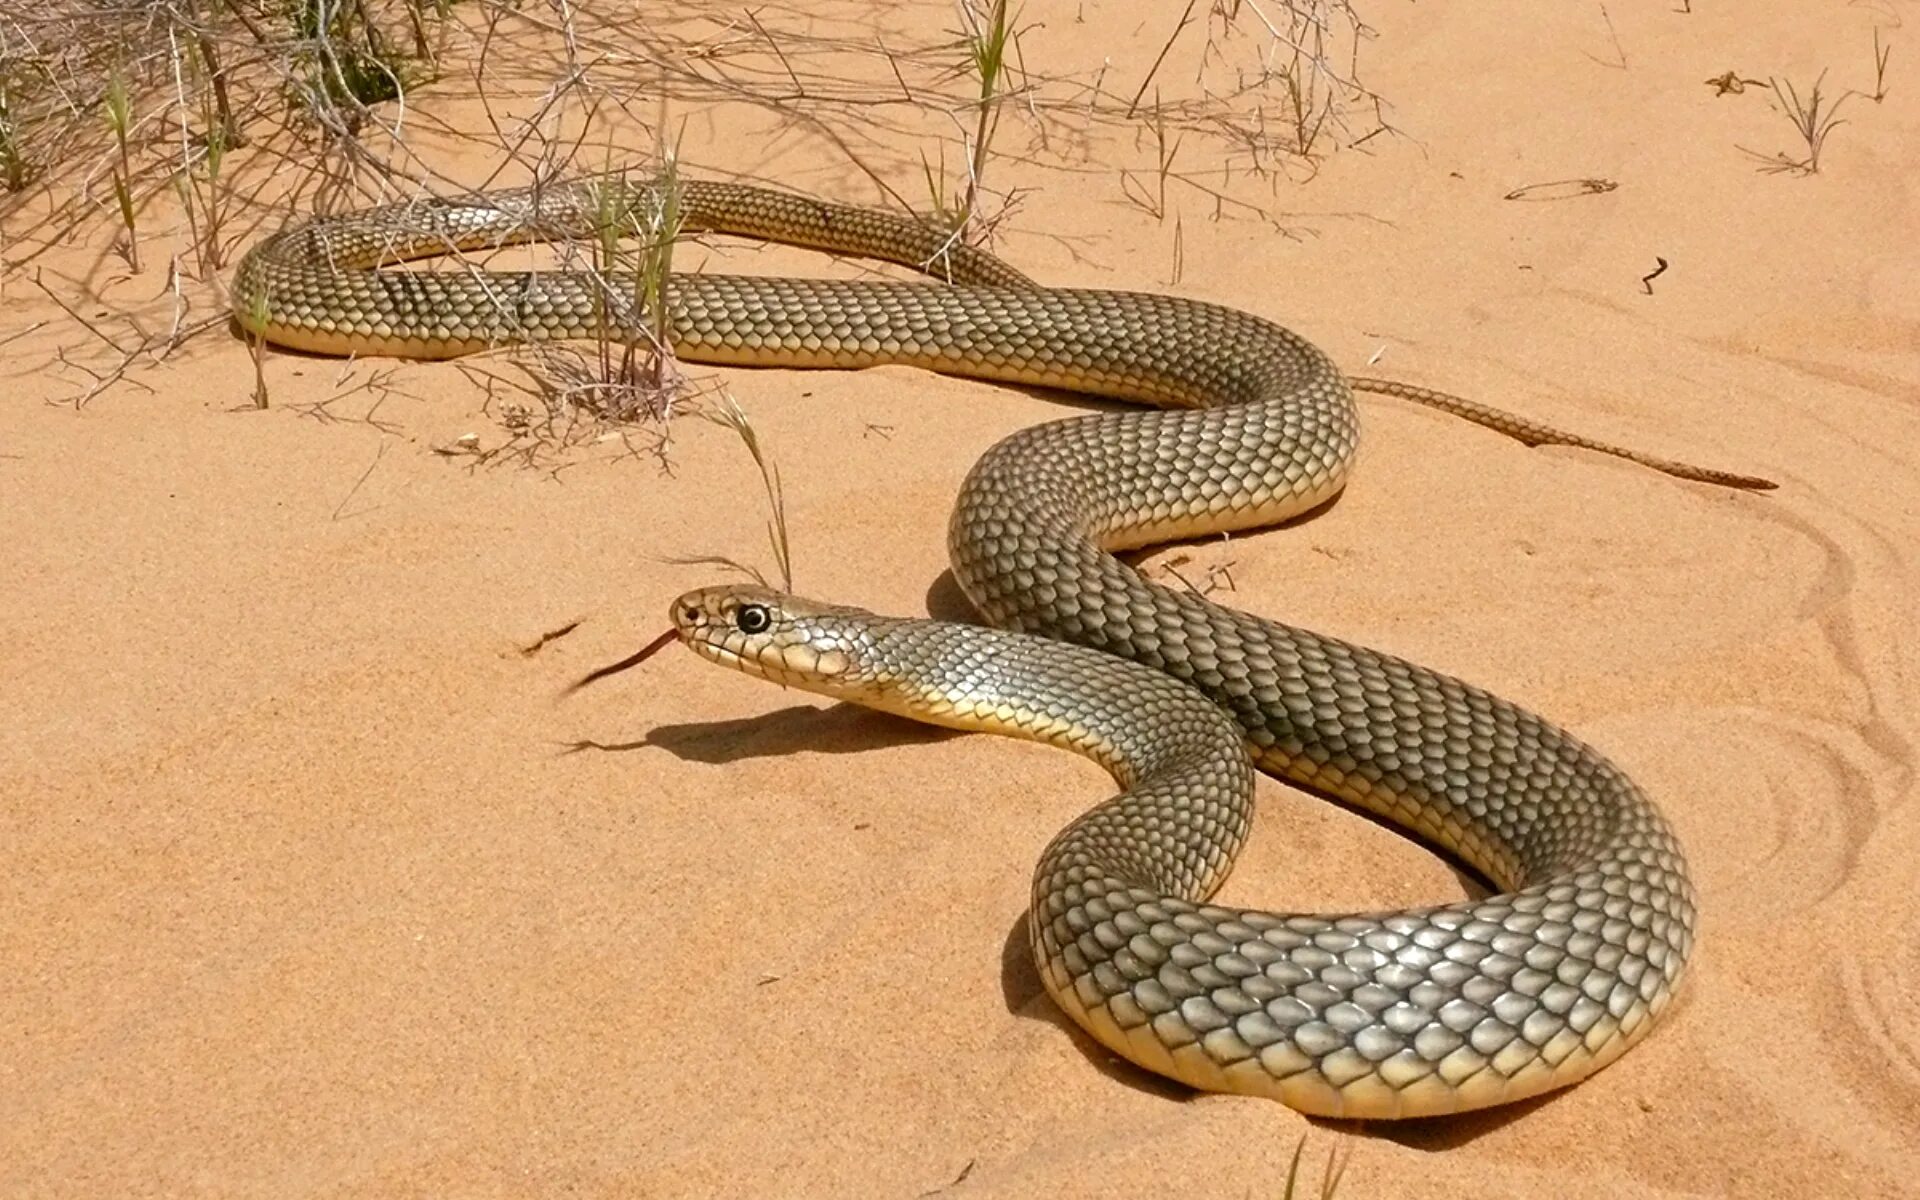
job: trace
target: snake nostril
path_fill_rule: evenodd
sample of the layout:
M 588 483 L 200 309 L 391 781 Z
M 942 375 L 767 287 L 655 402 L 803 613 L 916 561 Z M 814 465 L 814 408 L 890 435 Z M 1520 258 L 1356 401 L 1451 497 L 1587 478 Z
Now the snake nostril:
M 691 625 L 697 623 L 701 615 L 700 609 L 696 606 L 688 605 L 683 610 L 683 618 L 686 623 Z

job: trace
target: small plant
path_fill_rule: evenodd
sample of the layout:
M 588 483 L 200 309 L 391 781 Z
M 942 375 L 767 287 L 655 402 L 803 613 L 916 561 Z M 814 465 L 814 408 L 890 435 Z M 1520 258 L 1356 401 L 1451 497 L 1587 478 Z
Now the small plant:
M 429 9 L 439 18 L 444 19 L 450 11 L 452 0 L 406 0 L 404 7 L 414 42 L 412 57 L 433 67 L 438 66 L 438 56 L 428 31 L 427 13 Z
M 662 146 L 660 171 L 650 180 L 637 186 L 620 173 L 607 173 L 592 187 L 593 275 L 597 285 L 597 345 L 600 369 L 596 388 L 609 398 L 596 406 L 603 414 L 625 419 L 643 409 L 665 416 L 680 383 L 671 348 L 669 299 L 674 244 L 682 229 L 682 201 L 676 147 L 669 143 Z M 638 244 L 631 252 L 623 251 L 622 243 L 631 238 Z M 629 402 L 609 402 L 616 396 L 632 396 Z
M 201 231 L 202 237 L 200 255 L 204 271 L 215 271 L 224 265 L 220 239 L 220 232 L 225 213 L 221 180 L 221 167 L 230 141 L 226 124 L 217 121 L 208 128 L 205 138 L 202 166 L 206 183 L 205 218 Z
M 990 146 L 997 130 L 1003 96 L 1003 84 L 1008 76 L 1007 50 L 1015 34 L 1009 19 L 1006 0 L 990 0 L 990 7 L 983 13 L 976 8 L 973 0 L 962 0 L 960 8 L 966 28 L 963 34 L 972 71 L 978 81 L 977 120 L 970 140 L 967 186 L 954 220 L 955 229 L 964 230 L 978 215 L 981 186 Z
M 1873 32 L 1875 75 L 1875 89 L 1870 98 L 1876 103 L 1882 102 L 1886 94 L 1885 78 L 1891 47 L 1882 43 L 1880 30 L 1876 27 Z
M 199 256 L 202 278 L 208 278 L 223 265 L 220 232 L 225 214 L 220 170 L 229 146 L 234 145 L 238 136 L 217 54 L 207 37 L 189 28 L 169 30 L 170 55 L 180 122 L 180 167 L 173 180 Z M 202 132 L 193 136 L 185 114 L 197 109 Z M 204 195 L 196 179 L 204 177 Z M 181 33 L 186 34 L 183 52 Z
M 1167 185 L 1174 162 L 1178 155 L 1184 135 L 1176 136 L 1169 142 L 1167 125 L 1156 95 L 1151 126 L 1156 147 L 1156 166 L 1153 187 L 1150 191 L 1145 184 L 1134 178 L 1133 173 L 1123 169 L 1121 173 L 1121 188 L 1127 199 L 1145 211 L 1160 223 L 1168 216 Z
M 1375 35 L 1354 10 L 1350 0 L 1315 0 L 1311 3 L 1291 2 L 1277 6 L 1274 16 L 1250 0 L 1221 0 L 1214 10 L 1231 30 L 1244 8 L 1264 29 L 1267 47 L 1253 76 L 1260 91 L 1276 80 L 1280 86 L 1279 115 L 1290 135 L 1285 149 L 1301 159 L 1311 161 L 1317 148 L 1333 129 L 1352 135 L 1346 116 L 1356 105 L 1371 102 L 1375 119 L 1372 129 L 1347 143 L 1356 146 L 1393 129 L 1386 120 L 1384 102 L 1357 77 L 1361 44 Z M 1264 120 L 1258 125 L 1264 142 Z
M 1329 1153 L 1322 1175 L 1318 1196 L 1320 1200 L 1333 1200 L 1346 1169 L 1350 1155 L 1350 1147 L 1344 1146 Z M 1303 1133 L 1292 1156 L 1283 1194 L 1284 1200 L 1295 1200 L 1300 1180 L 1300 1166 L 1307 1139 Z
M 945 154 L 945 144 L 941 143 L 939 150 L 939 163 L 937 168 L 928 161 L 924 147 L 920 152 L 921 163 L 930 204 L 930 212 L 934 219 L 941 223 L 942 228 L 952 231 L 961 229 L 965 219 L 964 203 L 949 198 L 947 190 L 947 178 Z
M 237 147 L 245 144 L 238 121 L 232 107 L 227 75 L 215 41 L 198 22 L 197 0 L 186 0 L 186 14 L 196 22 L 189 28 L 189 36 L 195 53 L 190 60 L 196 68 L 197 80 L 204 80 L 207 86 L 200 94 L 203 124 L 210 143 L 217 137 L 223 147 Z M 211 99 L 211 113 L 207 108 Z
M 1136 90 L 1127 107 L 1126 115 L 1130 120 L 1137 110 L 1140 101 L 1155 76 L 1164 62 L 1174 43 L 1191 22 L 1194 4 L 1194 0 L 1189 0 L 1180 18 Z M 1156 109 L 1158 106 L 1158 93 L 1156 89 Z
M 734 431 L 743 443 L 760 472 L 769 507 L 768 534 L 776 565 L 780 573 L 782 590 L 791 591 L 793 584 L 792 562 L 789 532 L 784 505 L 784 493 L 777 466 L 768 454 L 748 416 L 731 395 L 723 395 L 717 420 Z M 764 586 L 770 586 L 759 573 L 742 567 Z
M 626 235 L 631 204 L 630 185 L 623 175 L 604 176 L 591 190 L 593 205 L 591 225 L 594 236 L 593 246 L 592 273 L 596 286 L 595 321 L 600 385 L 612 388 L 616 383 L 614 347 L 635 332 L 631 323 L 623 319 L 620 294 L 609 282 L 617 275 L 621 241 Z
M 104 102 L 104 115 L 116 145 L 117 155 L 112 172 L 112 189 L 125 232 L 125 254 L 130 268 L 136 273 L 141 270 L 135 207 L 132 192 L 132 176 L 129 143 L 132 119 L 131 102 L 123 72 L 117 64 L 110 75 Z
M 225 215 L 224 195 L 220 176 L 227 143 L 220 126 L 214 125 L 206 134 L 200 165 L 205 184 L 204 197 L 197 206 L 193 202 L 196 192 L 190 171 L 183 171 L 180 180 L 182 199 L 197 244 L 202 276 L 208 276 L 225 265 L 220 234 Z
M 678 147 L 673 141 L 664 141 L 660 153 L 661 168 L 653 184 L 644 195 L 646 209 L 642 215 L 641 246 L 636 267 L 636 304 L 648 323 L 647 335 L 652 347 L 649 384 L 656 394 L 663 394 L 671 387 L 672 359 L 669 325 L 669 294 L 674 246 L 682 231 L 682 192 L 678 169 Z
M 296 0 L 292 16 L 296 34 L 309 43 L 312 76 L 307 82 L 310 104 L 329 103 L 348 107 L 347 127 L 356 127 L 358 110 L 400 97 L 404 86 L 401 57 L 390 50 L 362 0 Z
M 1770 157 L 1754 154 L 1764 162 L 1760 169 L 1772 173 L 1790 173 L 1810 175 L 1818 172 L 1825 140 L 1834 129 L 1845 122 L 1837 117 L 1837 110 L 1851 93 L 1844 93 L 1837 99 L 1829 100 L 1822 90 L 1825 75 L 1824 71 L 1803 98 L 1791 81 L 1776 77 L 1770 78 L 1770 86 L 1783 111 L 1792 123 L 1805 148 L 1805 157 L 1795 159 L 1782 152 Z
M 9 83 L 5 75 L 0 73 L 0 175 L 9 191 L 19 191 L 25 186 L 30 176 L 30 170 L 19 140 L 19 131 L 13 114 Z
M 1310 155 L 1326 121 L 1332 114 L 1332 95 L 1318 95 L 1312 70 L 1302 71 L 1296 62 L 1296 69 L 1289 71 L 1284 78 L 1285 94 L 1298 152 L 1304 156 Z
M 1318 23 L 1299 21 L 1296 14 L 1291 39 L 1291 61 L 1282 76 L 1287 117 L 1293 131 L 1296 151 L 1303 157 L 1310 157 L 1328 120 L 1334 115 L 1335 97 L 1333 89 L 1327 85 L 1329 47 L 1326 27 Z
M 254 296 L 249 302 L 247 329 L 250 334 L 248 341 L 254 367 L 255 383 L 252 399 L 256 408 L 264 410 L 268 407 L 268 390 L 264 372 L 265 346 L 265 331 L 269 314 L 267 297 L 263 292 Z
M 747 414 L 731 395 L 723 392 L 719 397 L 718 412 L 702 414 L 727 427 L 739 437 L 759 470 L 769 506 L 768 537 L 780 578 L 779 590 L 792 592 L 793 577 L 789 530 L 785 510 L 783 488 L 777 466 L 768 454 Z M 762 571 L 748 563 L 728 556 L 710 554 L 669 558 L 665 560 L 679 565 L 717 566 L 740 574 L 765 587 L 775 587 Z

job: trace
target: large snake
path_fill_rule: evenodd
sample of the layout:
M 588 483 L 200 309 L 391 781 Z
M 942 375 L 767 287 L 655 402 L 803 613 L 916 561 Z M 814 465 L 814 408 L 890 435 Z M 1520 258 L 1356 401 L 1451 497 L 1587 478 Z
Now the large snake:
M 915 220 L 743 186 L 686 182 L 679 197 L 686 225 L 907 263 L 947 282 L 909 283 L 673 274 L 666 292 L 666 332 L 682 359 L 752 365 L 853 368 L 897 362 L 965 376 L 1065 388 L 1157 406 L 1063 419 L 1017 432 L 988 450 L 965 480 L 948 538 L 955 580 L 991 627 L 880 616 L 746 587 L 707 589 L 678 598 L 670 611 L 678 636 L 706 658 L 764 677 L 933 723 L 1010 734 L 1072 748 L 1106 766 L 1122 790 L 1059 833 L 1038 864 L 1028 927 L 1043 986 L 1075 1023 L 1134 1063 L 1203 1089 L 1269 1095 L 1310 1114 L 1403 1118 L 1469 1110 L 1535 1095 L 1588 1076 L 1642 1039 L 1673 998 L 1694 941 L 1695 903 L 1680 845 L 1656 808 L 1610 760 L 1558 727 L 1481 689 L 1367 648 L 1237 611 L 1145 578 L 1112 551 L 1279 522 L 1318 506 L 1343 488 L 1357 449 L 1352 384 L 1439 406 L 1524 439 L 1591 446 L 1691 478 L 1747 488 L 1770 484 L 1634 455 L 1447 396 L 1381 381 L 1346 379 L 1321 350 L 1281 326 L 1238 310 L 1168 295 L 1040 288 L 998 260 Z M 592 230 L 659 204 L 659 192 L 605 181 L 377 209 L 300 224 L 258 242 L 235 273 L 233 312 L 253 335 L 307 351 L 442 357 L 530 339 L 596 337 L 636 328 L 630 288 L 583 271 L 384 271 L 384 261 Z M 1376 814 L 1447 850 L 1498 885 L 1498 894 L 1415 911 L 1292 916 L 1209 904 L 1249 834 L 1254 766 Z

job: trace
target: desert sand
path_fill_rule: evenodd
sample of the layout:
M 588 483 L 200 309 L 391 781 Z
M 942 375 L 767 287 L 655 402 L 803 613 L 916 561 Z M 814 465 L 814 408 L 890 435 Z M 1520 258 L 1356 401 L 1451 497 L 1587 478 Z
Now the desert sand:
M 265 355 L 269 407 L 254 409 L 249 348 L 219 326 L 76 404 L 115 357 L 74 320 L 169 319 L 168 262 L 190 235 L 157 201 L 138 275 L 114 253 L 107 217 L 59 238 L 17 213 L 4 246 L 0 820 L 0 1195 L 1278 1195 L 1303 1136 L 1303 1195 L 1338 1154 L 1344 1196 L 1920 1195 L 1920 813 L 1914 777 L 1920 717 L 1920 80 L 1913 5 L 1420 5 L 1374 2 L 1362 73 L 1394 128 L 1361 111 L 1300 166 L 1222 176 L 1223 140 L 1192 133 L 1175 166 L 1235 203 L 1174 178 L 1161 211 L 1146 124 L 1008 108 L 987 171 L 1008 207 L 989 244 L 1044 283 L 1178 291 L 1273 316 L 1358 371 L 1444 388 L 1635 448 L 1776 479 L 1776 492 L 1734 494 L 1582 451 L 1534 448 L 1394 400 L 1363 399 L 1364 453 L 1343 499 L 1296 526 L 1142 555 L 1231 605 L 1389 650 L 1488 687 L 1573 729 L 1633 775 L 1676 824 L 1701 894 L 1698 948 L 1679 1000 L 1647 1042 L 1579 1086 L 1503 1110 L 1403 1125 L 1311 1121 L 1271 1101 L 1195 1094 L 1115 1060 L 1056 1013 L 1027 960 L 1023 922 L 1033 860 L 1054 830 L 1107 791 L 1098 768 L 1046 747 L 939 732 L 724 673 L 681 650 L 564 700 L 566 684 L 657 634 L 674 595 L 727 575 L 677 558 L 723 555 L 769 568 L 766 492 L 736 435 L 690 413 L 575 440 L 517 437 L 503 405 L 538 402 L 451 365 Z M 944 564 L 948 506 L 970 463 L 1011 430 L 1074 410 L 1055 397 L 890 368 L 831 373 L 689 368 L 739 400 L 781 472 L 797 591 L 891 613 L 967 616 Z M 674 100 L 683 170 L 879 205 L 926 194 L 920 155 L 957 126 L 884 107 L 781 105 L 694 89 Z M 1453 899 L 1470 886 L 1427 850 L 1312 796 L 1263 779 L 1257 830 L 1222 900 L 1302 910 L 1374 909 Z M 1175 28 L 1178 6 L 1091 0 L 1026 8 L 1025 67 L 1129 96 Z M 950 7 L 848 2 L 760 13 L 811 97 L 834 73 L 885 90 L 876 42 L 939 44 Z M 1848 97 L 1816 173 L 1763 172 L 1754 156 L 1802 151 L 1770 88 L 1710 86 L 1722 74 L 1873 92 L 1873 30 L 1892 44 L 1884 98 Z M 633 31 L 655 49 L 680 41 L 776 91 L 792 87 L 738 12 L 712 5 Z M 497 164 L 433 124 L 478 121 L 472 78 L 455 71 L 412 98 L 423 158 L 454 179 L 482 183 Z M 868 266 L 720 241 L 682 249 L 676 269 L 858 274 Z M 1166 95 L 1191 90 L 1205 42 L 1258 44 L 1198 11 L 1158 69 Z M 1506 200 L 1527 186 L 1588 178 L 1614 189 Z M 220 315 L 215 277 L 192 281 L 193 321 Z

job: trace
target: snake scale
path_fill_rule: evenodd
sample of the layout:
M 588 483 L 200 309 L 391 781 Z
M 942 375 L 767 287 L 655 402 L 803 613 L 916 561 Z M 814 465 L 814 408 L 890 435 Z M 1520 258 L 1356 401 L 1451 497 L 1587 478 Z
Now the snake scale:
M 1704 481 L 1753 488 L 1766 482 L 1649 459 L 1436 393 L 1380 381 L 1349 381 L 1318 348 L 1276 323 L 1230 308 L 1169 295 L 1041 288 L 1002 262 L 912 219 L 747 186 L 691 181 L 679 193 L 685 225 L 907 263 L 940 282 L 838 281 L 675 273 L 667 286 L 667 333 L 678 357 L 721 364 L 846 368 L 892 363 L 1140 402 L 1151 407 L 1075 416 L 1019 431 L 990 448 L 967 477 L 949 523 L 954 578 L 990 626 L 891 618 L 744 586 L 701 589 L 673 602 L 674 631 L 701 656 L 746 672 L 929 722 L 1052 742 L 1102 763 L 1121 790 L 1064 829 L 1039 858 L 1028 919 L 1034 959 L 1046 991 L 1092 1037 L 1139 1065 L 1202 1089 L 1266 1095 L 1311 1114 L 1409 1118 L 1508 1103 L 1580 1080 L 1639 1042 L 1672 1001 L 1693 943 L 1697 910 L 1682 851 L 1666 821 L 1626 774 L 1570 733 L 1484 690 L 1377 651 L 1238 611 L 1144 578 L 1113 551 L 1280 522 L 1322 504 L 1344 487 L 1358 445 L 1353 385 L 1436 405 L 1525 439 L 1586 445 Z M 389 270 L 391 260 L 589 233 L 613 194 L 624 214 L 658 202 L 659 192 L 605 180 L 375 209 L 301 223 L 257 242 L 236 271 L 231 303 L 241 326 L 266 340 L 307 351 L 441 358 L 532 339 L 590 337 L 638 316 L 588 271 Z M 1497 885 L 1491 896 L 1407 911 L 1296 916 L 1211 904 L 1249 833 L 1255 767 L 1373 813 L 1446 850 Z

